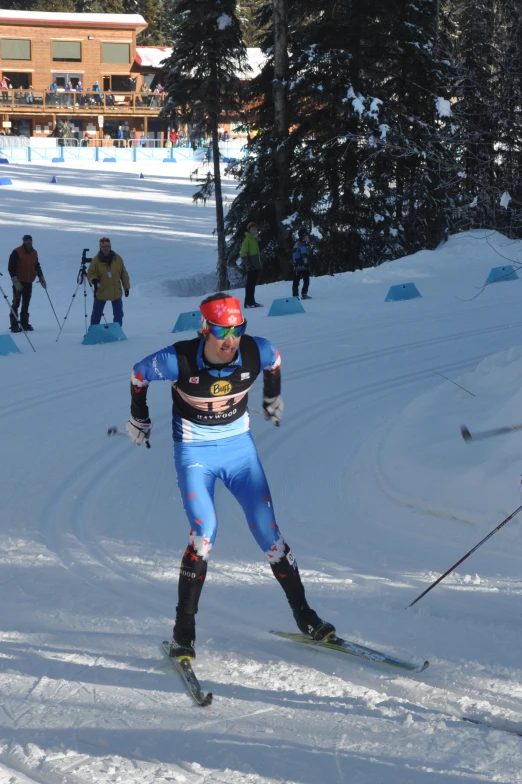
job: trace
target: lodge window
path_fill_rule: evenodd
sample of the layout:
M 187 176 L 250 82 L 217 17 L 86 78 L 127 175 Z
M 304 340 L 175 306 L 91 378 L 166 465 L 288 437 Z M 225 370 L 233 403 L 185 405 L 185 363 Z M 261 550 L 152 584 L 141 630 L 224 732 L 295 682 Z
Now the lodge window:
M 55 62 L 81 62 L 81 42 L 77 41 L 52 41 L 52 60 Z
M 130 64 L 130 43 L 124 43 L 102 42 L 101 47 L 101 62 L 105 64 Z
M 82 78 L 82 74 L 61 72 L 57 73 L 55 71 L 52 75 L 52 81 L 56 82 L 56 83 L 59 88 L 65 88 L 66 84 L 70 81 L 72 83 L 72 87 L 75 89 L 78 83 Z
M 31 60 L 31 41 L 27 39 L 10 39 L 6 38 L 1 40 L 1 55 L 3 60 Z
M 10 86 L 14 89 L 29 89 L 32 84 L 32 73 L 30 72 L 25 73 L 21 72 L 15 72 L 3 71 L 3 76 L 8 77 L 10 81 Z
M 105 75 L 103 78 L 103 90 L 106 91 L 110 90 L 113 92 L 134 92 L 136 88 L 136 78 L 132 78 L 127 75 Z

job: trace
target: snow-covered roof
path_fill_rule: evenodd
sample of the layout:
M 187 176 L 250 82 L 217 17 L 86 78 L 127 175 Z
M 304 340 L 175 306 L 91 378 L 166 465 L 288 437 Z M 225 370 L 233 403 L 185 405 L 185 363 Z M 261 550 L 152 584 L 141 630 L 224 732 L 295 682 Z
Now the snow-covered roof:
M 171 56 L 173 50 L 172 47 L 146 46 L 137 46 L 135 59 L 136 63 L 142 67 L 148 67 L 158 69 L 162 68 L 162 61 Z M 252 70 L 248 78 L 252 78 L 258 75 L 267 59 L 260 48 L 247 48 L 247 58 L 249 66 Z
M 157 69 L 162 68 L 162 61 L 167 58 L 172 54 L 172 47 L 158 46 L 137 46 L 135 60 L 137 64 L 143 67 L 149 67 Z
M 149 25 L 140 14 L 67 13 L 5 10 L 0 9 L 0 21 L 43 23 L 49 24 L 54 23 L 82 26 L 87 25 L 135 28 L 145 28 Z
M 247 48 L 247 53 L 248 63 L 252 71 L 250 75 L 250 79 L 256 77 L 261 71 L 267 59 L 265 55 L 260 48 Z

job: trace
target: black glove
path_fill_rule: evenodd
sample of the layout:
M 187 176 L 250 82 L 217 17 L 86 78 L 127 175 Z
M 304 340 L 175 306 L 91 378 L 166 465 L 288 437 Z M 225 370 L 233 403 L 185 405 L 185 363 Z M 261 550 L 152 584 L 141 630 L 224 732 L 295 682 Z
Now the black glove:
M 99 279 L 95 278 L 93 278 L 91 282 L 92 285 L 95 293 L 100 283 Z
M 129 295 L 129 291 L 128 289 L 124 291 L 125 298 L 126 297 L 130 296 Z

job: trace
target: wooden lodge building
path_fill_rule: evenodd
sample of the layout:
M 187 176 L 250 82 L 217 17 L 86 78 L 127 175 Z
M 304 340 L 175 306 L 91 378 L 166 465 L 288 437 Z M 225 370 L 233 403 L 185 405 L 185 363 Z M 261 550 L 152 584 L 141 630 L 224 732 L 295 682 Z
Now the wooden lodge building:
M 0 9 L 0 81 L 6 80 L 0 88 L 0 130 L 15 135 L 42 138 L 50 135 L 60 119 L 67 122 L 76 138 L 91 139 L 115 138 L 118 127 L 124 128 L 127 139 L 143 133 L 150 138 L 162 139 L 167 129 L 167 124 L 158 118 L 165 99 L 165 93 L 155 91 L 162 82 L 161 60 L 172 51 L 155 47 L 138 47 L 137 36 L 148 25 L 141 15 L 117 14 L 88 14 L 11 11 Z

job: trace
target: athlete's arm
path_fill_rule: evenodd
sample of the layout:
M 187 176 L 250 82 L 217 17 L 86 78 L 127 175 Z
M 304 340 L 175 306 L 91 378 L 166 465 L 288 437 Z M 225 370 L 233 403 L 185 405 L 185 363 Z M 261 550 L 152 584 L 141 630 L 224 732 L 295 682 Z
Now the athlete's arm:
M 281 360 L 279 352 L 271 342 L 264 338 L 258 337 L 253 337 L 259 349 L 261 368 L 263 372 L 263 397 L 271 399 L 280 396 L 281 392 Z
M 135 365 L 131 377 L 131 416 L 140 421 L 145 421 L 149 419 L 149 412 L 146 400 L 149 383 L 156 380 L 166 380 L 172 382 L 178 381 L 178 361 L 175 346 L 171 345 L 146 357 Z

